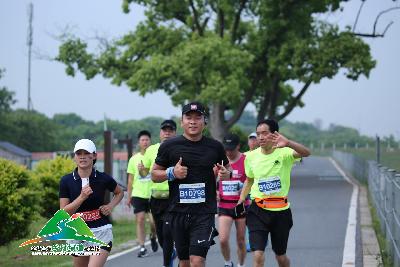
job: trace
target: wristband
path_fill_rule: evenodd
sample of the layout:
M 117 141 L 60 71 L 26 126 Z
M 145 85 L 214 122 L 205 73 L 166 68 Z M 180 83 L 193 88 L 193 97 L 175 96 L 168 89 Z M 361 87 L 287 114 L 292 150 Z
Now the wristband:
M 167 180 L 170 181 L 171 181 L 175 180 L 176 176 L 175 178 L 174 171 L 174 167 L 170 166 L 172 167 L 167 168 L 166 171 Z

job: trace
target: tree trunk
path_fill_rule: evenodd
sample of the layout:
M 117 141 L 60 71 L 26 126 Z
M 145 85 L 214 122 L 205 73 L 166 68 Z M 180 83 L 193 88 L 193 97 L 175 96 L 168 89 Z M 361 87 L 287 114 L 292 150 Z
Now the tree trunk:
M 209 130 L 213 138 L 217 140 L 221 141 L 228 130 L 226 126 L 226 124 L 224 116 L 225 106 L 222 104 L 217 102 L 213 102 L 211 105 L 209 120 Z

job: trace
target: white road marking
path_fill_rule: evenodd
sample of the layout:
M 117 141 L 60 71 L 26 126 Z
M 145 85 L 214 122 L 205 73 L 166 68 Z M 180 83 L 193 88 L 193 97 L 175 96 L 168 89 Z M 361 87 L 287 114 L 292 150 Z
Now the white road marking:
M 353 182 L 345 173 L 337 163 L 331 158 L 329 158 L 332 163 L 338 171 L 344 178 L 348 182 L 353 186 L 353 189 L 351 197 L 346 231 L 344 247 L 343 252 L 343 256 L 342 267 L 355 266 L 356 258 L 356 235 L 357 219 L 357 215 L 358 197 L 359 189 L 358 185 Z

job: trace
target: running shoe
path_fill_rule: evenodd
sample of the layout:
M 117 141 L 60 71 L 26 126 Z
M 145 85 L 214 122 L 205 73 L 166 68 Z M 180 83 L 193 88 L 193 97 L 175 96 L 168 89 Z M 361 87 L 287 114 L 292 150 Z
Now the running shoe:
M 155 234 L 154 236 L 150 236 L 151 246 L 153 252 L 156 252 L 158 249 L 158 245 L 157 240 Z
M 139 252 L 137 256 L 137 257 L 142 258 L 148 256 L 147 249 L 145 247 L 141 247 Z
M 230 262 L 230 264 L 225 264 L 224 267 L 234 267 L 234 266 L 233 262 Z

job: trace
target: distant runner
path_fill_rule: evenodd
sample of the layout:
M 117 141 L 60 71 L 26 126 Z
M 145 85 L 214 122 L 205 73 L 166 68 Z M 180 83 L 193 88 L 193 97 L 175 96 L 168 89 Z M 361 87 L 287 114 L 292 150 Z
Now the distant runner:
M 165 218 L 166 218 L 169 202 L 169 189 L 168 180 L 161 183 L 153 183 L 151 189 L 151 197 L 150 204 L 151 212 L 155 222 L 156 230 L 159 243 L 163 250 L 163 266 L 168 267 L 173 265 L 174 250 L 174 245 L 170 226 L 166 222 Z M 160 146 L 160 142 L 147 148 L 143 160 L 143 164 L 146 169 L 144 173 L 142 173 L 143 176 L 147 175 L 153 166 Z M 172 120 L 164 120 L 160 126 L 160 139 L 161 143 L 171 138 L 176 136 L 176 123 Z
M 223 140 L 223 144 L 232 169 L 232 175 L 230 179 L 224 180 L 218 182 L 218 192 L 219 197 L 218 210 L 218 227 L 221 250 L 225 262 L 223 267 L 234 267 L 233 263 L 231 260 L 230 248 L 229 243 L 232 224 L 234 223 L 236 228 L 236 241 L 237 247 L 238 267 L 243 267 L 246 255 L 245 239 L 246 223 L 244 214 L 236 216 L 234 209 L 239 199 L 241 190 L 246 178 L 244 165 L 245 155 L 240 152 L 239 136 L 232 134 L 227 134 Z M 250 205 L 250 201 L 248 200 L 244 202 L 246 206 Z
M 127 170 L 128 176 L 128 182 L 127 191 L 129 198 L 126 203 L 128 206 L 132 205 L 136 219 L 136 233 L 140 249 L 137 257 L 144 257 L 148 256 L 147 250 L 144 245 L 145 241 L 145 215 L 150 212 L 150 201 L 152 181 L 150 175 L 141 176 L 139 172 L 144 170 L 143 162 L 143 157 L 146 150 L 151 145 L 151 133 L 145 130 L 143 130 L 138 133 L 138 144 L 141 152 L 134 154 L 129 161 Z M 157 251 L 158 247 L 156 239 L 156 232 L 154 223 L 151 214 L 149 217 L 150 221 L 151 237 L 150 235 L 151 245 L 153 252 Z

